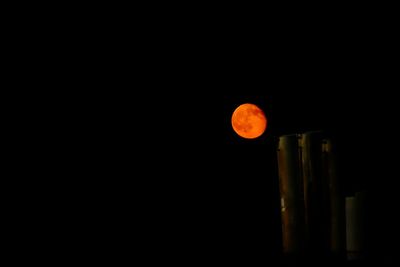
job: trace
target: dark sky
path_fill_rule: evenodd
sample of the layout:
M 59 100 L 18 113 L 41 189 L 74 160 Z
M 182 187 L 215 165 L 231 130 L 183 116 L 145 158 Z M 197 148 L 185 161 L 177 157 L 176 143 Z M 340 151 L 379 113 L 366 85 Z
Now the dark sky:
M 73 127 L 61 127 L 69 136 L 64 143 L 73 153 L 72 161 L 86 168 L 74 180 L 93 213 L 93 221 L 103 221 L 104 239 L 119 243 L 118 248 L 127 249 L 126 242 L 138 236 L 143 240 L 140 251 L 169 259 L 198 258 L 208 263 L 215 255 L 219 264 L 278 259 L 281 247 L 276 147 L 278 135 L 313 130 L 323 130 L 332 134 L 337 141 L 341 173 L 346 195 L 361 189 L 370 192 L 370 228 L 373 250 L 380 248 L 380 256 L 388 246 L 393 249 L 392 231 L 394 227 L 396 180 L 398 173 L 396 156 L 388 156 L 398 148 L 396 124 L 397 101 L 391 79 L 393 72 L 389 66 L 387 50 L 371 41 L 371 31 L 345 27 L 346 32 L 329 25 L 311 23 L 304 26 L 276 21 L 263 28 L 255 22 L 247 26 L 223 22 L 206 26 L 202 23 L 188 25 L 179 21 L 171 24 L 160 23 L 143 33 L 133 32 L 131 41 L 121 27 L 114 29 L 106 50 L 97 45 L 103 43 L 92 37 L 86 50 L 76 54 L 81 56 L 68 67 L 67 77 L 57 78 L 70 90 L 62 97 L 67 108 L 63 115 Z M 242 140 L 231 130 L 230 117 L 237 105 L 246 102 L 258 104 L 268 116 L 268 128 L 264 135 L 255 140 Z M 77 64 L 82 57 L 93 65 Z M 103 30 L 99 34 L 101 41 L 108 34 Z M 108 51 L 104 57 L 98 57 L 103 51 Z

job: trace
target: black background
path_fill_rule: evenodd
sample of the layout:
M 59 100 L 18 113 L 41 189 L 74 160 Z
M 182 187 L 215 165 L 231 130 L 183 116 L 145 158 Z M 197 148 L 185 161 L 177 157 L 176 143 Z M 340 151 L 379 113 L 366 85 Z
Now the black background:
M 346 196 L 363 189 L 369 193 L 367 212 L 368 238 L 368 259 L 383 262 L 393 260 L 397 246 L 396 199 L 397 160 L 396 121 L 397 107 L 392 64 L 392 35 L 370 23 L 364 24 L 356 20 L 346 24 L 341 20 L 325 20 L 321 17 L 300 23 L 282 18 L 256 17 L 250 20 L 235 16 L 236 20 L 198 18 L 165 16 L 156 20 L 119 16 L 115 19 L 90 20 L 71 28 L 71 24 L 58 25 L 51 29 L 51 45 L 35 47 L 48 53 L 48 60 L 33 58 L 44 66 L 40 73 L 48 78 L 41 80 L 35 74 L 29 80 L 47 88 L 59 88 L 58 92 L 50 94 L 51 101 L 44 100 L 54 113 L 44 108 L 35 123 L 38 129 L 52 125 L 43 138 L 51 141 L 48 164 L 60 178 L 51 188 L 52 199 L 62 199 L 62 204 L 51 208 L 60 214 L 56 220 L 68 226 L 55 238 L 69 240 L 68 251 L 96 259 L 122 259 L 155 261 L 189 265 L 193 263 L 242 264 L 277 262 L 281 256 L 281 237 L 276 153 L 277 137 L 282 134 L 324 129 L 337 140 L 340 179 Z M 264 135 L 255 140 L 240 139 L 230 127 L 230 115 L 238 105 L 246 102 L 257 104 L 264 110 L 268 119 L 268 127 Z M 31 40 L 44 38 L 36 27 Z M 61 151 L 63 157 L 53 157 Z

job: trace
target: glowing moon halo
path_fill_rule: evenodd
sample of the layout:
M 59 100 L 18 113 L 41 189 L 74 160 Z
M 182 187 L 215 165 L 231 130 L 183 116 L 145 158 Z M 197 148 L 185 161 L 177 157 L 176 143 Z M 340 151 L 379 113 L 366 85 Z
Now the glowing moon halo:
M 267 119 L 263 111 L 258 106 L 249 103 L 245 103 L 237 107 L 233 112 L 231 120 L 232 126 L 235 132 L 240 136 L 247 139 L 253 139 L 258 137 L 262 135 L 266 129 L 267 125 Z

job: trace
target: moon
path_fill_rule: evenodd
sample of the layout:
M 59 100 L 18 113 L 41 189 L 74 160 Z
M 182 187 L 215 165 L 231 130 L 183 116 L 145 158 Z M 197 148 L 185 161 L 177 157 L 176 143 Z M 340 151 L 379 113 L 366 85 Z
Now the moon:
M 244 103 L 246 104 L 242 104 L 235 109 L 232 115 L 231 121 L 234 131 L 240 136 L 247 139 L 252 139 L 256 138 L 260 136 L 265 132 L 267 125 L 267 119 L 264 113 L 261 108 L 260 108 L 254 104 L 248 103 Z

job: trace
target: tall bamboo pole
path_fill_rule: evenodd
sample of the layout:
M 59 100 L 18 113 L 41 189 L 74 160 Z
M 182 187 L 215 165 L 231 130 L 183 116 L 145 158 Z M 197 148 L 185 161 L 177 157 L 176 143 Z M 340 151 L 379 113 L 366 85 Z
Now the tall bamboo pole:
M 345 198 L 339 182 L 337 171 L 336 152 L 332 139 L 324 139 L 322 144 L 323 158 L 323 163 L 324 175 L 327 177 L 329 188 L 330 216 L 330 250 L 333 257 L 339 260 L 345 258 L 346 246 L 346 234 L 345 227 L 346 223 L 345 216 Z
M 305 236 L 304 219 L 304 201 L 302 197 L 302 185 L 300 171 L 299 172 L 300 164 L 298 154 L 298 142 L 297 135 L 288 135 L 279 137 L 278 154 L 279 184 L 281 200 L 281 207 L 283 247 L 283 252 L 286 254 L 301 254 L 304 250 L 304 240 Z

